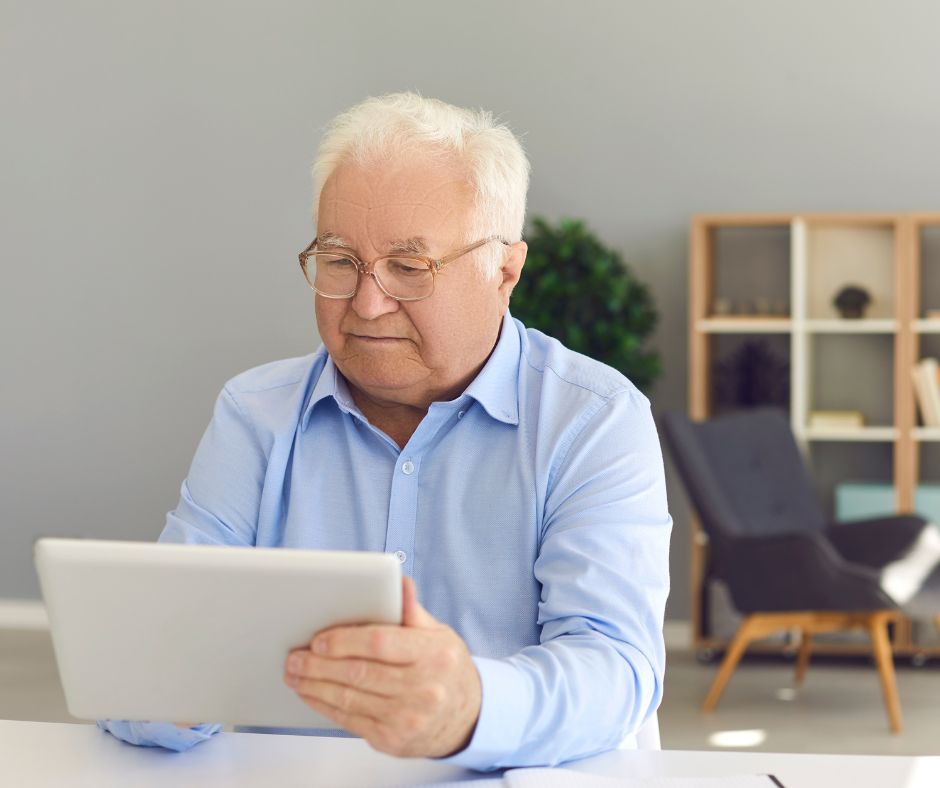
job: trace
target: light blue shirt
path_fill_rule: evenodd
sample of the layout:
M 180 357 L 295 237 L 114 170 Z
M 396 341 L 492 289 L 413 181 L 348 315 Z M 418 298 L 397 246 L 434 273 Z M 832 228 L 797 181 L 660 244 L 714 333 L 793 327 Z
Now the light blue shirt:
M 160 540 L 173 542 L 391 552 L 416 583 L 420 601 L 434 617 L 456 629 L 471 651 L 482 682 L 482 708 L 470 745 L 448 761 L 473 769 L 552 764 L 617 747 L 658 707 L 662 693 L 665 657 L 661 630 L 668 587 L 668 550 L 671 527 L 660 448 L 648 401 L 625 377 L 506 316 L 495 350 L 466 391 L 454 401 L 434 403 L 403 449 L 366 419 L 353 401 L 345 380 L 322 347 L 310 356 L 267 364 L 239 375 L 225 385 Z M 99 722 L 101 726 L 129 742 L 184 749 L 220 730 L 215 724 L 182 731 L 167 723 Z

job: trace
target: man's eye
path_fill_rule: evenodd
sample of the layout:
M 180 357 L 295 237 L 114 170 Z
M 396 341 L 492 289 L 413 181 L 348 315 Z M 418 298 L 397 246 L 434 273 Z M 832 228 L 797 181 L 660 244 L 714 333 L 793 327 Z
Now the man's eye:
M 427 267 L 415 261 L 400 259 L 388 259 L 387 266 L 390 272 L 395 275 L 404 277 L 417 276 L 428 272 Z
M 355 264 L 352 259 L 343 257 L 338 257 L 334 258 L 329 258 L 327 263 L 330 268 L 337 271 L 341 271 L 355 268 Z

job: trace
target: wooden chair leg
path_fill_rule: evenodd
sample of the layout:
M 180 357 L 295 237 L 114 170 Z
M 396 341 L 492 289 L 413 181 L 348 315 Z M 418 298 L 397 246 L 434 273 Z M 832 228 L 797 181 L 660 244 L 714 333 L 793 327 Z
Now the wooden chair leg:
M 888 636 L 887 626 L 892 617 L 891 614 L 877 613 L 872 615 L 868 621 L 868 628 L 872 643 L 891 731 L 896 734 L 901 732 L 902 726 L 900 703 L 896 683 L 892 649 Z
M 749 616 L 741 623 L 730 644 L 717 674 L 701 707 L 703 713 L 708 713 L 713 711 L 726 685 L 753 637 L 759 617 L 755 614 Z
M 797 657 L 795 676 L 795 683 L 797 687 L 801 686 L 804 681 L 810 658 L 812 641 L 812 632 L 808 629 L 801 629 L 801 639 Z

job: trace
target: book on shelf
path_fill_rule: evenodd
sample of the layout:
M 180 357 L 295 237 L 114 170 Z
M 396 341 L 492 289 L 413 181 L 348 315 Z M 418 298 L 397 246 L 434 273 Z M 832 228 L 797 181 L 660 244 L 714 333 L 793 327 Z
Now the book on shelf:
M 924 358 L 917 363 L 912 372 L 916 399 L 920 411 L 923 424 L 929 427 L 940 427 L 940 366 L 935 358 Z
M 853 429 L 863 427 L 865 423 L 864 415 L 861 411 L 853 410 L 813 410 L 809 416 L 809 427 L 814 428 L 841 429 Z

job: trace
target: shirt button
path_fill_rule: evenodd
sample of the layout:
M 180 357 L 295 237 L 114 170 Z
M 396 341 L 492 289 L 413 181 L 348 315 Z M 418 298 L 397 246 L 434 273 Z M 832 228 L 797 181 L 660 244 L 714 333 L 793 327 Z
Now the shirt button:
M 400 550 L 395 552 L 395 556 L 402 565 L 407 559 L 407 554 L 403 551 Z
M 465 411 L 462 410 L 458 412 L 458 418 L 462 418 L 464 416 L 465 412 Z
M 401 467 L 402 472 L 408 475 L 412 474 L 414 471 L 414 464 L 409 460 L 403 463 Z

